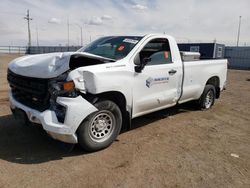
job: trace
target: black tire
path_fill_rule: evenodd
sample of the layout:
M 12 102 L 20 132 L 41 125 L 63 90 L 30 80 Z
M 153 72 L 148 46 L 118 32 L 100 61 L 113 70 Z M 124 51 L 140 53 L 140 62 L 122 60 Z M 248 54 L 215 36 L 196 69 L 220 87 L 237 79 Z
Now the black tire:
M 207 85 L 206 85 L 204 90 L 199 100 L 198 101 L 198 105 L 199 109 L 203 110 L 207 110 L 211 108 L 214 104 L 216 95 L 216 91 L 214 86 L 209 84 Z
M 104 100 L 96 103 L 95 102 L 95 106 L 98 110 L 98 111 L 91 114 L 81 123 L 77 131 L 78 139 L 78 141 L 81 147 L 85 150 L 91 152 L 100 150 L 105 148 L 112 144 L 112 143 L 116 138 L 119 134 L 122 126 L 122 116 L 121 112 L 119 108 L 114 102 L 108 100 Z

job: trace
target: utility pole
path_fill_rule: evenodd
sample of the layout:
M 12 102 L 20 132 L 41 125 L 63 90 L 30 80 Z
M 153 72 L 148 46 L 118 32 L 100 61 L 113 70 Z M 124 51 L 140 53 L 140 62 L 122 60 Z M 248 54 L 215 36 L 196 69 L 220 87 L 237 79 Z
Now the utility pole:
M 237 48 L 239 45 L 240 34 L 241 24 L 241 20 L 242 16 L 239 16 L 239 25 L 238 29 L 237 42 Z
M 38 31 L 38 28 L 36 26 L 36 38 L 37 46 L 39 46 Z
M 67 44 L 69 47 L 69 18 L 67 18 Z
M 29 10 L 28 8 L 26 17 L 23 18 L 26 20 L 27 20 L 28 26 L 28 47 L 32 46 L 31 45 L 31 38 L 30 25 L 30 20 L 34 20 L 31 18 L 30 19 Z
M 81 48 L 83 45 L 83 39 L 82 30 L 82 26 L 78 24 L 74 24 L 80 28 L 81 40 Z
M 81 33 L 81 48 L 83 45 L 82 32 L 82 27 L 80 27 Z

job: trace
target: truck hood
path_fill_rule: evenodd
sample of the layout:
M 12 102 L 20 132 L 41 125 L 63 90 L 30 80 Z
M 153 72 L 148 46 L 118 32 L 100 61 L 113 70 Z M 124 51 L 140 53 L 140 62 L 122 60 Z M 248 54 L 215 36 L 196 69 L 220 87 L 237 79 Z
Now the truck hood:
M 8 67 L 11 71 L 19 75 L 30 77 L 41 78 L 52 78 L 56 77 L 70 69 L 70 61 L 73 54 L 76 57 L 83 57 L 94 60 L 93 61 L 93 65 L 95 65 L 95 61 L 101 61 L 104 63 L 105 59 L 107 61 L 114 61 L 114 60 L 91 54 L 84 52 L 65 52 L 61 53 L 53 53 L 34 55 L 29 55 L 17 58 L 10 62 L 9 66 Z M 80 66 L 85 66 L 83 61 Z M 88 63 L 86 66 L 91 64 Z

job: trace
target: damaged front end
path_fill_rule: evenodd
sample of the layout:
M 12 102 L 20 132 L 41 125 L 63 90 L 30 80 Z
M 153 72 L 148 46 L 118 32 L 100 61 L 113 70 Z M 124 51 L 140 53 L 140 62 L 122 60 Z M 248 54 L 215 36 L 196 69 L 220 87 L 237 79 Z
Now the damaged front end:
M 68 73 L 65 73 L 55 78 L 50 80 L 48 87 L 48 91 L 50 95 L 50 107 L 49 109 L 55 112 L 58 120 L 60 123 L 64 123 L 66 112 L 66 107 L 56 102 L 57 98 L 60 97 L 69 97 L 74 98 L 78 96 L 79 94 L 79 93 L 75 87 L 75 85 L 73 81 L 68 81 L 66 80 L 68 75 Z
M 56 78 L 46 79 L 40 79 L 21 76 L 15 74 L 9 70 L 8 73 L 8 79 L 11 89 L 11 91 L 9 95 L 10 105 L 13 112 L 22 110 L 29 121 L 36 123 L 41 124 L 44 130 L 53 138 L 68 143 L 78 143 L 77 138 L 76 131 L 81 122 L 91 113 L 98 110 L 90 102 L 85 99 L 79 89 L 76 88 L 74 82 L 67 80 L 68 72 L 66 72 Z
M 78 52 L 76 53 L 52 54 L 29 56 L 12 61 L 9 66 L 7 78 L 11 89 L 9 96 L 10 104 L 12 111 L 22 111 L 30 122 L 41 124 L 44 130 L 55 139 L 69 143 L 78 143 L 77 139 L 76 130 L 84 119 L 90 114 L 97 111 L 96 107 L 92 104 L 87 96 L 85 85 L 86 83 L 82 74 L 78 74 L 77 68 L 110 62 L 112 60 L 105 58 L 101 58 L 98 56 Z
M 59 97 L 66 97 L 73 98 L 78 96 L 82 93 L 85 93 L 85 82 L 82 76 L 76 79 L 75 82 L 67 80 L 68 75 L 73 70 L 82 67 L 106 63 L 112 61 L 112 60 L 91 54 L 80 52 L 69 52 L 65 53 L 56 53 L 35 55 L 31 55 L 18 58 L 14 60 L 9 64 L 8 75 L 8 79 L 13 97 L 22 104 L 40 112 L 47 110 L 47 109 L 55 111 L 59 122 L 63 123 L 65 118 L 66 109 L 57 103 L 56 100 Z

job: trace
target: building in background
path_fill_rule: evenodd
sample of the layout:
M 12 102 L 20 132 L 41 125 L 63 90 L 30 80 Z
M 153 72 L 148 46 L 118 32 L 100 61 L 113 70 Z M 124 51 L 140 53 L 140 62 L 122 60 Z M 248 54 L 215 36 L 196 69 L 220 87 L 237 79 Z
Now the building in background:
M 178 46 L 181 52 L 182 51 L 199 52 L 201 55 L 201 59 L 217 59 L 224 58 L 225 50 L 225 46 L 224 44 L 212 43 L 179 43 Z
M 226 47 L 225 50 L 225 54 L 224 58 L 228 59 L 229 63 L 229 68 L 238 69 L 246 69 L 250 70 L 250 48 L 249 46 L 247 47 Z
M 27 48 L 26 53 L 27 54 L 41 54 L 45 53 L 60 52 L 73 52 L 78 50 L 82 47 L 80 46 L 31 46 Z

